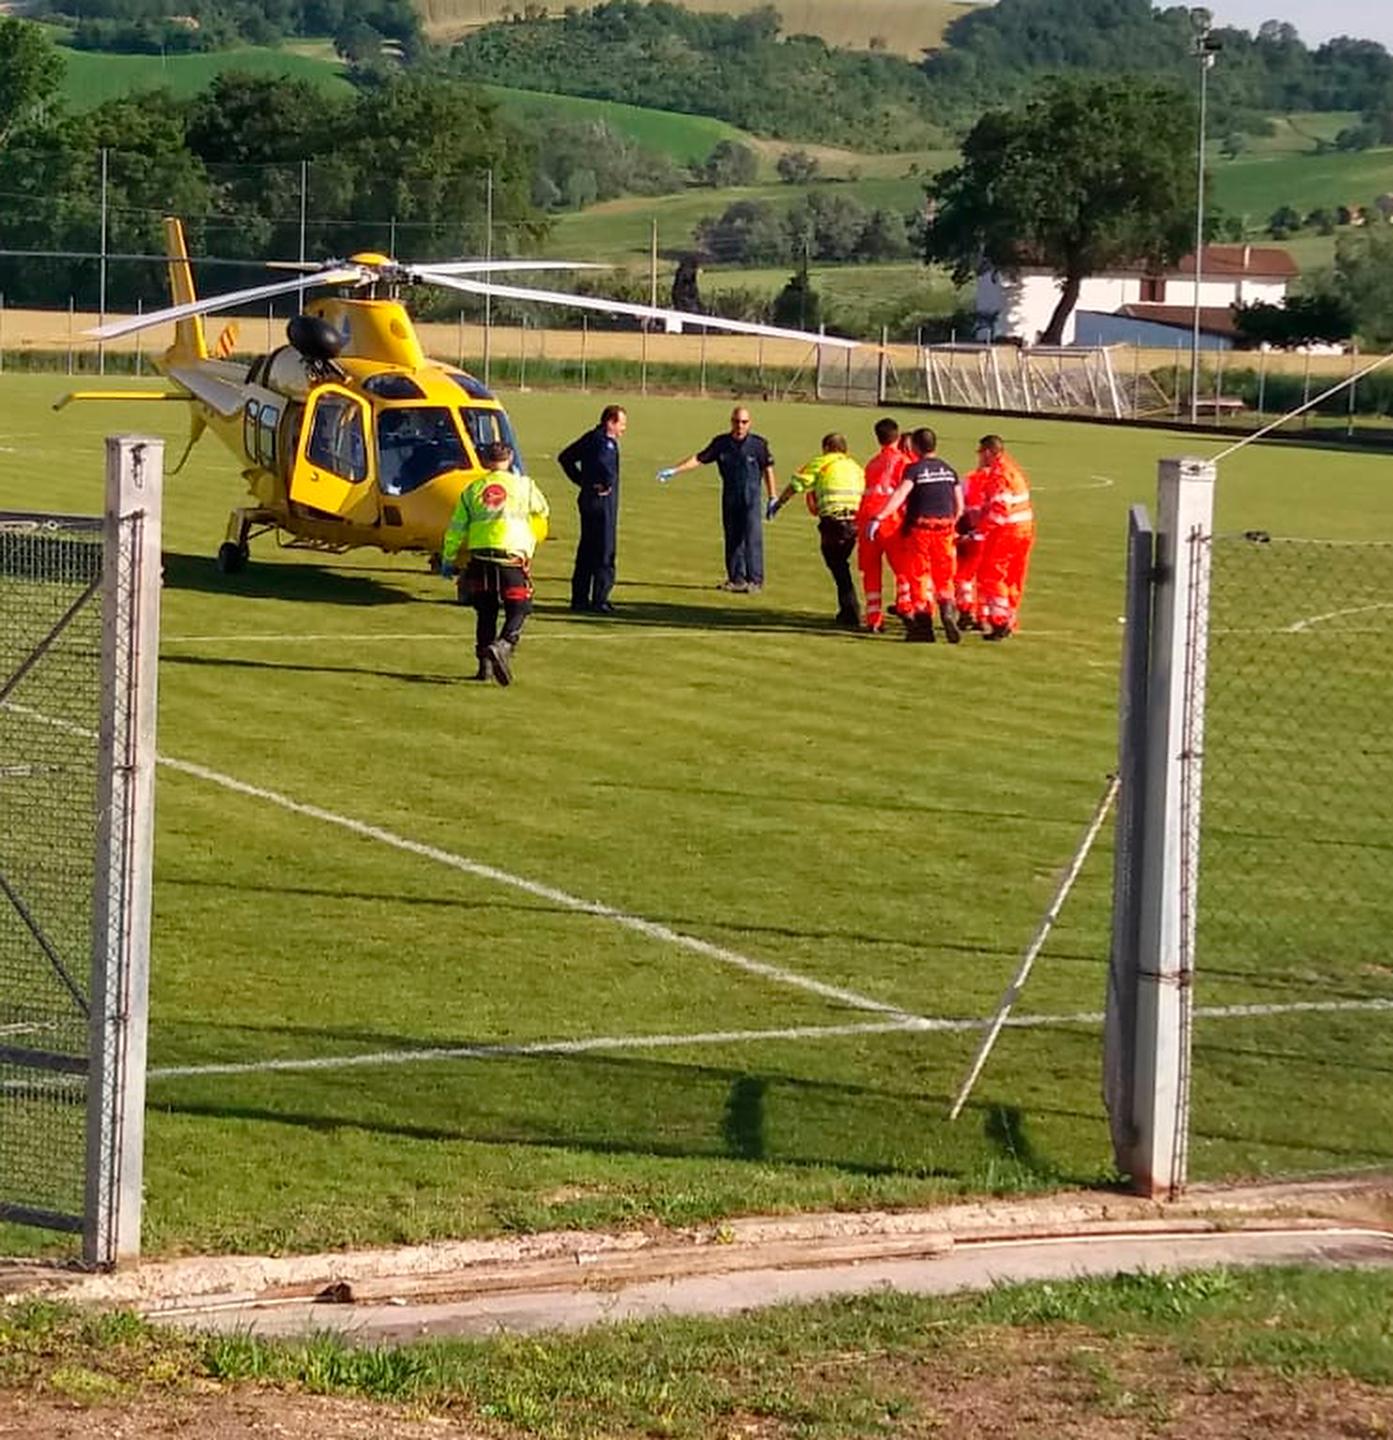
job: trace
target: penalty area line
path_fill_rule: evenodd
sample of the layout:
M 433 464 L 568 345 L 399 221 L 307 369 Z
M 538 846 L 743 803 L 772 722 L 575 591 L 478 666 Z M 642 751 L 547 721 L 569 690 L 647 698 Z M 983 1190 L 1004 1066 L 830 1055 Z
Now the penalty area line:
M 517 890 L 576 913 L 602 919 L 654 941 L 684 949 L 743 972 L 852 1008 L 916 1023 L 922 1019 L 897 1006 L 759 960 L 598 901 L 592 901 L 437 846 L 431 845 L 244 781 L 202 765 L 161 754 L 156 757 L 161 766 L 321 822 L 478 878 Z M 0 706 L 58 728 L 92 738 L 91 730 L 8 700 Z
M 451 1061 L 582 1055 L 587 1053 L 729 1046 L 755 1043 L 812 1041 L 880 1035 L 927 1033 L 963 1033 L 985 1029 L 992 1023 L 991 1017 L 956 1018 L 907 1016 L 883 1021 L 764 1029 L 587 1037 L 575 1039 L 417 1048 L 346 1055 L 287 1058 L 152 1067 L 147 1074 L 151 1081 L 264 1073 L 329 1071 Z M 1198 1007 L 1194 1018 L 1204 1020 L 1266 1018 L 1298 1013 L 1393 1012 L 1393 998 Z M 1019 1030 L 1102 1026 L 1106 1018 L 1101 1010 L 1068 1014 L 1030 1014 L 1008 1017 L 1003 1028 Z
M 301 815 L 499 885 L 514 889 L 580 914 L 601 918 L 646 938 L 685 949 L 728 966 L 860 1010 L 884 1014 L 903 1022 L 919 1019 L 899 1007 L 838 986 L 831 985 L 751 957 L 606 904 L 572 895 L 568 892 L 467 857 L 334 812 L 240 780 L 198 764 L 161 755 L 157 760 L 165 767 Z

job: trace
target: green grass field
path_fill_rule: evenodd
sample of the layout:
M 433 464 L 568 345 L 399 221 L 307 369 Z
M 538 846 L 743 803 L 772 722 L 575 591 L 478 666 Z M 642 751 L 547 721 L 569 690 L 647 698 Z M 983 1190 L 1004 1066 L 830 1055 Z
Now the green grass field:
M 768 529 L 768 587 L 758 598 L 722 595 L 717 497 L 708 472 L 657 487 L 651 475 L 723 428 L 724 402 L 630 397 L 616 621 L 573 618 L 565 606 L 575 513 L 550 457 L 594 417 L 600 395 L 509 394 L 531 470 L 552 496 L 556 535 L 539 556 L 537 602 L 511 691 L 471 687 L 470 620 L 416 558 L 317 558 L 259 542 L 247 574 L 228 582 L 210 560 L 241 487 L 208 440 L 167 487 L 160 750 L 226 779 L 165 767 L 159 789 L 147 1199 L 148 1250 L 309 1248 L 570 1224 L 682 1222 L 753 1210 L 898 1204 L 1101 1180 L 1110 1173 L 1096 1022 L 1104 991 L 1111 853 L 1095 851 L 1018 1010 L 1053 1021 L 1007 1030 L 972 1104 L 955 1126 L 943 1114 L 976 1044 L 975 1032 L 905 1030 L 881 1009 L 959 1020 L 991 1012 L 1073 852 L 1113 765 L 1123 526 L 1128 504 L 1153 497 L 1157 457 L 1214 442 L 1082 426 L 1012 423 L 1007 436 L 1036 481 L 1041 527 L 1022 636 L 1005 646 L 918 647 L 838 633 L 811 523 L 795 506 Z M 1383 1017 L 1361 1013 L 1218 1021 L 1200 1031 L 1192 1166 L 1197 1177 L 1302 1172 L 1388 1161 L 1392 1048 Z M 171 463 L 185 434 L 175 407 L 46 409 L 69 381 L 5 375 L 0 382 L 1 505 L 99 509 L 103 434 L 166 427 Z M 1347 539 L 1393 536 L 1386 458 L 1251 448 L 1225 466 L 1218 524 Z M 764 404 L 755 413 L 785 475 L 834 427 L 867 449 L 871 411 Z M 1201 1004 L 1272 999 L 1260 976 L 1225 971 L 1203 981 Z M 1297 968 L 1291 999 L 1323 998 L 1340 957 Z M 945 453 L 964 462 L 983 419 L 943 415 Z M 1343 975 L 1337 993 L 1387 994 L 1386 977 Z M 1290 594 L 1272 624 L 1313 613 L 1310 596 Z M 594 901 L 665 930 L 576 909 Z M 318 806 L 359 829 L 289 807 Z
M 72 109 L 85 110 L 128 94 L 164 89 L 183 99 L 203 91 L 217 75 L 229 70 L 307 80 L 331 94 L 351 94 L 341 63 L 288 49 L 260 47 L 249 47 L 196 55 L 161 56 L 112 54 L 65 49 L 61 51 L 66 67 L 61 95 Z

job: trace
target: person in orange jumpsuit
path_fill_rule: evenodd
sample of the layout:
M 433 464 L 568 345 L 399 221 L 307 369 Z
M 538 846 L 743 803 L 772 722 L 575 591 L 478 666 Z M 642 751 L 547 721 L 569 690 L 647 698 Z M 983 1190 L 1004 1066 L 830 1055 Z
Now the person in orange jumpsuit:
M 933 607 L 936 600 L 945 637 L 951 645 L 960 641 L 954 596 L 955 528 L 963 509 L 962 486 L 957 472 L 936 454 L 937 438 L 933 430 L 923 426 L 913 431 L 910 438 L 914 457 L 905 468 L 899 484 L 866 527 L 869 538 L 876 539 L 880 525 L 903 504 L 901 528 L 901 552 L 910 583 L 912 612 L 907 622 L 906 640 L 913 642 L 934 642 Z
M 958 614 L 958 625 L 961 630 L 979 630 L 983 628 L 980 618 L 977 579 L 983 543 L 983 494 L 988 472 L 980 467 L 967 473 L 963 478 L 964 511 L 957 524 L 955 583 L 955 601 Z
M 865 465 L 866 486 L 857 515 L 857 560 L 862 579 L 866 610 L 866 630 L 876 635 L 883 632 L 883 561 L 888 564 L 895 581 L 895 611 L 907 617 L 910 612 L 910 587 L 900 554 L 899 538 L 900 514 L 895 511 L 881 523 L 873 540 L 866 535 L 869 524 L 898 485 L 910 457 L 900 445 L 900 429 L 895 419 L 885 418 L 875 423 L 874 432 L 881 449 Z
M 1018 628 L 1019 608 L 1028 571 L 1029 555 L 1035 539 L 1035 522 L 1027 476 L 1006 450 L 1004 441 L 999 435 L 986 435 L 979 444 L 979 468 L 985 472 L 982 493 L 982 524 L 984 537 L 978 567 L 981 620 L 985 628 L 984 639 L 997 642 L 1006 639 Z

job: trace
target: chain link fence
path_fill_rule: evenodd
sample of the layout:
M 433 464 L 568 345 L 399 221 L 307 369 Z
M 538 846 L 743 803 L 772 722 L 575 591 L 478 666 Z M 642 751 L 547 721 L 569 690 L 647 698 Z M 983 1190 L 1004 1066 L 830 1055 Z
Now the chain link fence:
M 1393 1161 L 1393 695 L 1393 544 L 1295 541 L 1253 532 L 1209 538 L 1209 644 L 1206 674 L 1192 702 L 1203 708 L 1203 805 L 1199 831 L 1194 1028 L 1191 1157 L 1194 1179 L 1213 1177 L 1205 1150 L 1221 1139 L 1246 1173 L 1296 1175 L 1377 1167 Z
M 101 687 L 103 531 L 100 519 L 0 515 L 0 1215 L 77 1229 L 84 1206 L 86 1102 Z

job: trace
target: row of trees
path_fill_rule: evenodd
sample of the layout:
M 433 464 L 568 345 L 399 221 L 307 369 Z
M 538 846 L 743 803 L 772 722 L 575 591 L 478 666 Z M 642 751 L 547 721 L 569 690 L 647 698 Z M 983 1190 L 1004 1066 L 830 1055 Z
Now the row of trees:
M 29 14 L 70 27 L 70 43 L 78 48 L 139 53 L 181 53 L 213 51 L 245 44 L 274 45 L 291 36 L 341 36 L 345 45 L 361 44 L 364 38 L 375 37 L 379 49 L 384 40 L 394 41 L 408 53 L 420 51 L 424 41 L 419 15 L 411 0 L 273 0 L 79 0 L 35 0 Z
M 1155 77 L 1193 80 L 1192 46 L 1195 30 L 1189 7 L 1156 8 L 1150 0 L 997 0 L 997 4 L 973 8 L 946 29 L 946 47 L 926 58 L 926 74 L 979 106 L 1026 92 L 1045 74 L 1081 72 L 1103 75 L 1115 73 L 1121 58 L 1128 69 Z M 1217 27 L 1212 36 L 1221 48 L 1219 62 L 1210 77 L 1214 133 L 1237 129 L 1263 130 L 1269 114 L 1308 110 L 1370 111 L 1393 105 L 1393 56 L 1376 42 L 1341 37 L 1308 49 L 1293 26 L 1276 20 L 1262 24 L 1255 34 L 1236 27 Z
M 1393 228 L 1386 227 L 1341 236 L 1332 266 L 1307 278 L 1301 293 L 1289 297 L 1282 306 L 1258 303 L 1233 308 L 1239 337 L 1246 345 L 1286 347 L 1325 342 L 1342 342 L 1357 334 L 1367 345 L 1377 348 L 1393 347 Z
M 108 151 L 108 251 L 118 255 L 162 252 L 161 216 L 174 212 L 186 218 L 193 252 L 258 263 L 268 256 L 297 254 L 302 177 L 307 177 L 310 255 L 340 255 L 394 245 L 404 259 L 482 252 L 485 176 L 492 170 L 496 250 L 526 249 L 547 227 L 531 201 L 535 159 L 528 139 L 503 123 L 473 87 L 400 77 L 340 101 L 303 82 L 226 74 L 189 102 L 161 93 L 110 102 L 76 117 L 54 103 L 62 64 L 38 26 L 0 18 L 0 248 L 94 252 L 100 232 L 101 150 Z M 72 294 L 93 295 L 96 267 L 89 259 L 0 258 L 0 291 L 39 304 L 65 304 Z M 124 263 L 109 266 L 107 295 L 112 304 L 165 303 L 167 296 L 163 265 Z
M 869 209 L 853 197 L 834 193 L 812 192 L 787 211 L 767 202 L 743 200 L 730 204 L 719 217 L 703 219 L 695 228 L 692 239 L 700 254 L 717 263 L 737 265 L 775 265 L 801 259 L 829 262 L 899 260 L 918 253 L 910 232 L 915 221 L 887 209 Z
M 943 133 L 930 103 L 931 93 L 923 72 L 902 57 L 831 49 L 816 36 L 779 37 L 780 15 L 771 5 L 739 16 L 693 13 L 665 0 L 606 0 L 591 10 L 569 9 L 561 19 L 532 18 L 486 26 L 465 37 L 454 49 L 451 63 L 458 74 L 530 89 L 587 96 L 721 118 L 758 134 L 887 151 L 939 143 Z

